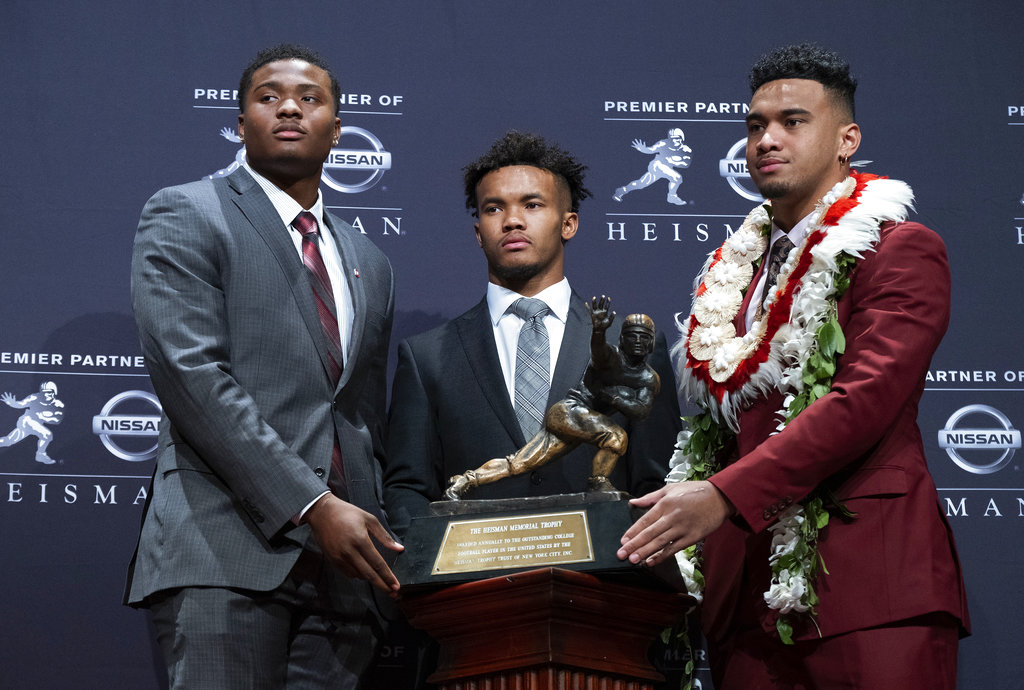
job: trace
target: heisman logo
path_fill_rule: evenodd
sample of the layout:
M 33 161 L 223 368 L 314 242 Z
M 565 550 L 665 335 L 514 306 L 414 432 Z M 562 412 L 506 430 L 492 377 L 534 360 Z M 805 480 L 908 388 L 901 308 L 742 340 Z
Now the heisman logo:
M 3 403 L 12 408 L 24 410 L 11 431 L 0 439 L 0 448 L 14 445 L 30 436 L 37 436 L 37 446 L 34 459 L 40 463 L 49 465 L 58 462 L 47 454 L 47 449 L 53 439 L 53 433 L 46 426 L 61 424 L 64 412 L 64 403 L 56 398 L 58 389 L 54 382 L 47 381 L 41 384 L 38 393 L 31 394 L 20 400 L 7 391 L 0 396 Z
M 1014 456 L 1015 450 L 1021 448 L 1021 432 L 1012 427 L 1010 420 L 1000 411 L 990 406 L 979 404 L 972 404 L 957 410 L 947 421 L 944 428 L 938 431 L 938 444 L 960 468 L 975 474 L 989 474 L 999 471 L 1008 465 Z M 988 425 L 961 425 L 967 417 L 987 419 L 996 423 L 995 427 Z M 993 460 L 989 460 L 992 456 L 992 451 L 1003 451 Z
M 339 137 L 352 136 L 360 138 L 369 145 L 369 149 L 350 149 L 332 148 L 324 164 L 321 177 L 322 181 L 334 190 L 344 193 L 358 193 L 369 189 L 377 184 L 392 164 L 391 155 L 376 136 L 364 129 L 352 126 L 342 126 Z M 234 161 L 226 167 L 206 176 L 206 180 L 227 176 L 243 165 L 245 158 L 245 149 L 244 144 L 236 153 Z M 236 131 L 228 127 L 223 127 L 219 134 L 230 142 L 238 144 L 242 143 Z M 342 181 L 336 178 L 349 171 L 355 179 L 351 181 Z
M 123 460 L 131 462 L 139 462 L 153 459 L 156 455 L 158 446 L 157 438 L 162 408 L 155 394 L 144 391 L 130 390 L 121 393 L 108 400 L 99 414 L 93 417 L 92 432 L 97 435 L 110 453 Z M 152 407 L 156 414 L 141 414 L 140 410 L 145 410 Z M 153 439 L 152 445 L 148 445 L 149 439 Z
M 682 176 L 675 168 L 684 169 L 690 167 L 692 149 L 684 143 L 684 132 L 678 128 L 668 130 L 668 137 L 648 146 L 640 139 L 633 139 L 632 147 L 639 152 L 655 156 L 648 164 L 647 171 L 642 176 L 615 190 L 612 198 L 619 203 L 627 193 L 651 186 L 660 179 L 667 180 L 668 188 L 666 201 L 675 205 L 684 205 L 688 203 L 678 196 L 678 190 L 682 182 Z

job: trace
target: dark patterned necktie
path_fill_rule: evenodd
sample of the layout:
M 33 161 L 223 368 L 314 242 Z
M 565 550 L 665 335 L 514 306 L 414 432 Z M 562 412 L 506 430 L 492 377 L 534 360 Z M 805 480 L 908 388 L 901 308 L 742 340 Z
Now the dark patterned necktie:
M 336 386 L 341 376 L 343 359 L 335 299 L 330 279 L 319 248 L 319 231 L 315 216 L 307 211 L 302 211 L 296 218 L 292 225 L 302 236 L 302 258 L 307 271 L 322 329 L 328 344 L 328 357 L 331 382 Z M 348 493 L 345 489 L 343 461 L 336 433 L 335 435 L 332 456 L 332 466 L 328 484 L 333 493 L 344 499 Z
M 542 300 L 527 298 L 519 298 L 511 306 L 512 311 L 524 320 L 518 338 L 514 379 L 515 399 L 514 408 L 525 439 L 529 440 L 542 428 L 549 388 L 550 356 L 548 333 L 542 319 L 550 310 Z
M 789 254 L 795 245 L 784 233 L 773 245 L 769 254 L 766 269 L 764 289 L 761 294 L 754 318 L 755 322 L 760 319 L 764 312 L 764 302 L 776 285 L 781 268 Z

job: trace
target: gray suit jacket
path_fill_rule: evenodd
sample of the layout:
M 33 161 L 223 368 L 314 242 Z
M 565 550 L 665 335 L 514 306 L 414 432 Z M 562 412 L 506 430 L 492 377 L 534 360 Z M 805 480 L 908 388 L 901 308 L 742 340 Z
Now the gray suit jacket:
M 280 586 L 312 534 L 307 526 L 296 527 L 291 519 L 326 488 L 335 433 L 343 453 L 348 500 L 383 521 L 380 463 L 382 457 L 387 354 L 393 310 L 393 274 L 388 260 L 370 241 L 329 213 L 326 220 L 340 253 L 354 308 L 353 330 L 342 377 L 334 387 L 327 372 L 327 349 L 305 270 L 284 225 L 266 195 L 243 168 L 228 176 L 160 190 L 145 206 L 136 236 L 132 267 L 132 297 L 142 348 L 154 388 L 163 406 L 157 462 L 138 545 L 129 573 L 125 603 L 140 604 L 160 590 L 184 586 L 222 586 L 267 591 Z M 352 581 L 353 590 L 365 595 L 367 583 Z
M 426 514 L 428 502 L 440 499 L 450 476 L 514 452 L 525 443 L 504 382 L 485 299 L 468 312 L 439 327 L 401 342 L 389 416 L 388 458 L 385 470 L 385 502 L 393 527 L 402 531 L 414 516 Z M 618 489 L 639 495 L 662 486 L 681 420 L 665 338 L 660 333 L 649 362 L 661 376 L 661 391 L 648 418 L 633 423 L 618 414 L 614 417 L 629 433 L 629 448 L 610 478 Z M 596 448 L 584 444 L 560 459 L 528 473 L 474 489 L 467 499 L 487 499 L 583 492 Z M 590 358 L 591 320 L 584 301 L 573 292 L 566 327 L 549 394 L 548 407 L 564 397 L 569 389 L 579 384 Z M 608 341 L 617 345 L 622 316 L 608 330 Z

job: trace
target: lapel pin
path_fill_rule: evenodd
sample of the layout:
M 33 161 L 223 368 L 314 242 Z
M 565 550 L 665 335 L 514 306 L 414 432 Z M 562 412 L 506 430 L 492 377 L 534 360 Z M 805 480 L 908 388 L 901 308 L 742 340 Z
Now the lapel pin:
M 357 269 L 353 269 L 354 274 L 356 278 L 359 278 L 360 276 L 359 270 Z

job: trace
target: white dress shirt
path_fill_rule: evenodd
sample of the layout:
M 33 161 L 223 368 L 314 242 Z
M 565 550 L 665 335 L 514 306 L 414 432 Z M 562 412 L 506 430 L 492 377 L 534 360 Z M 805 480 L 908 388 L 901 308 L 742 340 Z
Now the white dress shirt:
M 486 298 L 500 362 L 506 386 L 510 399 L 514 405 L 515 393 L 515 363 L 518 339 L 524 320 L 509 310 L 513 302 L 524 296 L 492 283 L 488 283 Z M 550 359 L 548 377 L 550 383 L 558 356 L 565 329 L 571 294 L 571 289 L 565 277 L 559 282 L 532 296 L 546 303 L 549 309 L 543 320 L 548 333 Z

